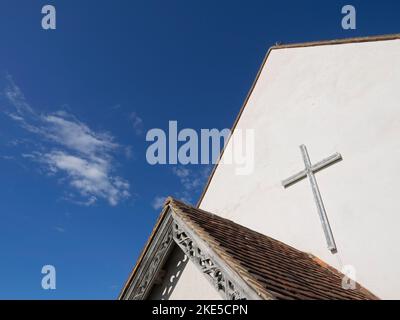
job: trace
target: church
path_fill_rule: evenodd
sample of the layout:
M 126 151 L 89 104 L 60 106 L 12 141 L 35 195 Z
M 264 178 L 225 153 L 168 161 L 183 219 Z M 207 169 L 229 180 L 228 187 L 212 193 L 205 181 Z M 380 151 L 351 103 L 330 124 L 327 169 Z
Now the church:
M 400 35 L 379 36 L 274 46 L 268 51 L 254 82 L 233 126 L 231 136 L 211 174 L 197 205 L 193 206 L 169 197 L 143 250 L 118 299 L 191 300 L 272 300 L 279 299 L 368 300 L 400 298 L 400 232 L 400 208 L 398 180 L 400 176 Z M 238 131 L 252 129 L 255 134 L 254 171 L 247 175 L 236 175 L 235 165 L 223 165 L 224 151 L 229 147 Z

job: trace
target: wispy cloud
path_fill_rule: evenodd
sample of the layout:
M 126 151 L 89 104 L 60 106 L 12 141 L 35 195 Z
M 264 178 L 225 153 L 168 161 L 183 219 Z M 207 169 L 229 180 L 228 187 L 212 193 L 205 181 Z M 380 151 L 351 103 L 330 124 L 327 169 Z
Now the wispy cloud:
M 203 168 L 203 170 L 193 170 L 180 166 L 182 167 L 173 167 L 172 170 L 173 174 L 179 178 L 181 184 L 185 190 L 189 191 L 193 191 L 200 188 L 204 183 L 207 177 L 208 177 L 209 169 L 208 167 Z
M 173 167 L 173 169 L 172 170 L 175 175 L 181 179 L 186 179 L 190 174 L 190 170 L 186 168 L 182 167 Z
M 142 118 L 138 116 L 136 112 L 132 112 L 129 117 L 131 123 L 133 128 L 135 131 L 136 135 L 141 135 L 143 132 L 143 122 Z
M 129 183 L 117 176 L 110 175 L 111 167 L 110 169 L 111 162 L 103 158 L 98 158 L 94 157 L 90 159 L 69 154 L 62 151 L 53 151 L 43 155 L 38 160 L 47 165 L 51 173 L 55 174 L 61 172 L 67 175 L 70 186 L 78 191 L 80 195 L 89 200 L 84 204 L 90 205 L 96 202 L 99 197 L 107 200 L 109 204 L 115 206 L 122 200 L 130 197 L 129 188 Z
M 90 156 L 95 155 L 107 155 L 108 152 L 116 148 L 118 145 L 113 142 L 113 138 L 110 134 L 104 133 L 97 133 L 91 130 L 89 127 L 72 116 L 63 111 L 60 111 L 50 115 L 41 115 L 41 121 L 43 125 L 40 129 L 40 131 L 44 136 L 46 138 L 77 152 Z
M 54 230 L 60 233 L 65 233 L 65 229 L 62 227 L 56 226 L 55 225 Z
M 16 158 L 14 156 L 4 155 L 0 155 L 0 159 L 7 160 L 13 160 Z
M 20 89 L 15 83 L 11 75 L 7 74 L 6 77 L 6 81 L 7 83 L 4 89 L 3 94 L 16 110 L 16 114 L 12 113 L 11 116 L 14 117 L 14 120 L 23 120 L 23 115 L 29 114 L 33 114 L 34 112 L 30 105 L 27 102 L 24 95 Z
M 131 146 L 126 146 L 124 149 L 124 154 L 127 159 L 133 159 L 134 157 L 133 147 Z
M 181 200 L 188 203 L 193 203 L 194 197 L 198 196 L 208 177 L 211 170 L 211 166 L 207 166 L 194 169 L 190 169 L 187 167 L 182 166 L 172 167 L 172 173 L 179 179 L 182 189 L 174 194 Z
M 27 131 L 36 135 L 42 143 L 42 149 L 23 153 L 22 158 L 33 160 L 42 164 L 45 172 L 54 176 L 59 175 L 82 199 L 75 199 L 74 195 L 67 197 L 73 199 L 76 203 L 91 205 L 104 198 L 110 205 L 114 206 L 130 196 L 129 190 L 130 186 L 128 182 L 121 177 L 115 174 L 114 160 L 113 153 L 122 146 L 116 143 L 112 135 L 106 132 L 95 132 L 71 114 L 64 111 L 59 111 L 49 114 L 40 114 L 29 104 L 20 88 L 16 84 L 8 74 L 6 87 L 2 93 L 11 108 L 1 110 L 9 117 Z
M 160 210 L 162 208 L 167 197 L 163 196 L 157 196 L 153 199 L 152 206 L 155 210 Z

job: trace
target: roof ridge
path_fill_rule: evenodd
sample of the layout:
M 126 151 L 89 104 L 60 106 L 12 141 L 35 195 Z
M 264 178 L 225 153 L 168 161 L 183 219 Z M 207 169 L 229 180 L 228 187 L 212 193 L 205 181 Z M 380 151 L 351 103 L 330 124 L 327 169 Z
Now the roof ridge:
M 174 204 L 175 203 L 183 205 L 183 206 L 195 209 L 211 216 L 216 216 L 220 219 L 233 224 L 240 227 L 245 229 L 253 233 L 255 233 L 263 237 L 266 237 L 285 246 L 289 247 L 294 250 L 301 254 L 308 255 L 310 255 L 309 254 L 296 248 L 285 243 L 281 241 L 269 236 L 245 226 L 238 223 L 232 220 L 210 212 L 206 210 L 193 206 L 187 204 L 181 201 L 171 197 L 167 197 L 166 205 Z
M 304 47 L 320 46 L 327 45 L 349 44 L 352 43 L 361 43 L 366 42 L 383 41 L 396 40 L 400 39 L 400 33 L 393 33 L 395 34 L 376 35 L 368 36 L 354 37 L 346 38 L 342 38 L 330 40 L 320 40 L 305 42 L 294 43 L 282 44 L 278 44 L 271 47 L 271 49 L 295 48 Z

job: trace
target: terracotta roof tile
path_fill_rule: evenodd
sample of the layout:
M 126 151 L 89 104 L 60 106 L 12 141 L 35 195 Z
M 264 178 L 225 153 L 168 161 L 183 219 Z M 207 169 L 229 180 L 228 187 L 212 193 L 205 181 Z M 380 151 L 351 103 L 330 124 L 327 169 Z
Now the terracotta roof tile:
M 358 284 L 356 290 L 346 290 L 342 288 L 342 279 L 344 275 L 315 257 L 276 240 L 216 215 L 185 204 L 169 197 L 166 204 L 191 228 L 234 270 L 258 293 L 265 298 L 272 296 L 276 299 L 353 299 L 361 300 L 378 298 Z

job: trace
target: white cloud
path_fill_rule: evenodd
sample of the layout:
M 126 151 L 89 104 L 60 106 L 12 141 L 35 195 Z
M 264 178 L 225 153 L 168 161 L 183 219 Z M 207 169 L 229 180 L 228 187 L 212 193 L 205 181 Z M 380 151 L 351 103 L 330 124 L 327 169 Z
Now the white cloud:
M 180 178 L 185 178 L 189 176 L 190 172 L 190 170 L 186 168 L 180 167 L 173 167 L 172 171 L 173 171 L 174 174 Z
M 196 170 L 191 170 L 185 167 L 180 166 L 178 167 L 173 167 L 172 171 L 175 176 L 177 176 L 182 186 L 182 190 L 176 193 L 176 196 L 180 198 L 183 202 L 191 203 L 193 199 L 193 196 L 198 194 L 198 193 L 205 184 L 210 172 L 211 167 L 207 166 L 203 168 Z
M 33 110 L 29 104 L 26 100 L 24 95 L 18 86 L 14 83 L 13 78 L 9 75 L 6 76 L 7 84 L 3 93 L 4 95 L 11 104 L 15 107 L 16 111 L 19 115 L 29 114 L 30 113 L 34 113 Z M 15 114 L 14 115 L 15 117 L 19 117 Z M 21 120 L 21 116 L 20 119 L 18 120 Z
M 14 156 L 4 155 L 0 155 L 0 159 L 7 160 L 13 160 L 16 158 Z
M 179 179 L 183 187 L 186 191 L 193 191 L 200 187 L 204 179 L 203 179 L 202 175 L 192 170 L 182 167 L 173 167 L 172 170 L 173 174 L 177 176 Z
M 164 203 L 167 197 L 163 196 L 159 196 L 155 197 L 152 203 L 152 207 L 156 210 L 160 210 L 164 205 Z
M 136 134 L 139 135 L 141 135 L 143 132 L 143 122 L 142 118 L 137 115 L 136 112 L 132 112 L 129 117 L 130 120 L 134 129 Z
M 65 229 L 61 227 L 55 226 L 54 228 L 57 232 L 61 233 L 65 233 Z
M 91 155 L 100 153 L 104 153 L 117 147 L 117 145 L 113 141 L 113 137 L 106 133 L 98 134 L 89 129 L 89 127 L 65 112 L 58 112 L 52 115 L 40 116 L 44 123 L 40 130 L 45 137 L 73 150 L 87 155 Z
M 7 76 L 8 84 L 3 93 L 14 110 L 3 111 L 23 128 L 41 138 L 43 143 L 41 150 L 32 150 L 31 152 L 22 154 L 23 159 L 31 159 L 41 163 L 48 174 L 54 175 L 58 174 L 67 179 L 61 179 L 68 182 L 69 186 L 81 196 L 83 200 L 77 200 L 69 194 L 68 199 L 83 205 L 92 205 L 99 199 L 105 199 L 110 205 L 115 206 L 121 201 L 130 197 L 129 188 L 129 183 L 115 174 L 113 152 L 120 147 L 109 133 L 93 131 L 85 124 L 63 110 L 50 114 L 38 114 L 27 102 L 20 88 L 16 86 L 11 77 Z
M 8 113 L 8 116 L 14 120 L 17 121 L 23 122 L 24 120 L 24 118 L 19 116 L 16 114 L 12 113 Z
M 132 159 L 134 158 L 134 154 L 133 147 L 131 146 L 126 146 L 124 149 L 124 154 L 127 159 Z
M 69 182 L 72 187 L 79 191 L 81 195 L 89 200 L 89 205 L 95 202 L 96 199 L 101 198 L 105 199 L 113 206 L 117 205 L 120 201 L 129 197 L 129 183 L 117 176 L 110 175 L 110 162 L 100 158 L 94 158 L 89 160 L 60 151 L 54 151 L 44 155 L 40 161 L 47 164 L 52 173 L 63 172 L 69 177 Z

